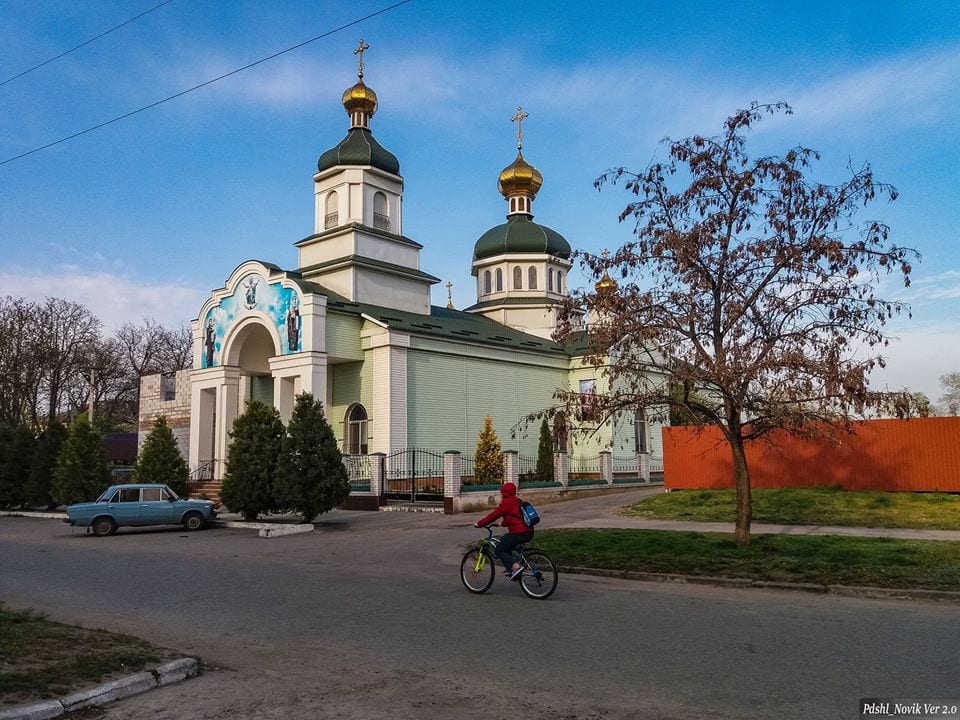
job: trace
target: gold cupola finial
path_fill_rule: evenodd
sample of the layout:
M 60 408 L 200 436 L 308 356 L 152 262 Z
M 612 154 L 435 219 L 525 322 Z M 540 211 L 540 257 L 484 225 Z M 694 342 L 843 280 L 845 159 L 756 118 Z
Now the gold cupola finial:
M 530 115 L 522 110 L 522 106 L 518 106 L 517 114 L 510 120 L 517 123 L 517 138 L 518 154 L 515 161 L 501 171 L 498 181 L 498 188 L 509 204 L 508 218 L 512 215 L 523 215 L 532 216 L 532 202 L 543 183 L 542 175 L 537 169 L 525 161 L 522 155 L 522 121 Z
M 605 269 L 603 275 L 599 281 L 595 285 L 596 292 L 603 294 L 615 292 L 618 290 L 618 284 L 614 279 L 610 277 L 607 269 Z M 609 259 L 609 250 L 605 248 L 602 252 L 603 257 L 605 261 Z
M 522 150 L 522 120 L 529 117 L 529 113 L 523 112 L 522 106 L 518 106 L 517 115 L 511 118 L 511 121 L 517 122 L 517 142 L 518 152 Z
M 363 79 L 364 74 L 363 53 L 371 47 L 361 38 L 357 47 L 353 52 L 358 58 L 358 82 L 343 93 L 342 102 L 345 109 L 351 118 L 351 128 L 369 128 L 369 118 L 375 114 L 377 106 L 377 97 L 375 92 L 364 84 Z

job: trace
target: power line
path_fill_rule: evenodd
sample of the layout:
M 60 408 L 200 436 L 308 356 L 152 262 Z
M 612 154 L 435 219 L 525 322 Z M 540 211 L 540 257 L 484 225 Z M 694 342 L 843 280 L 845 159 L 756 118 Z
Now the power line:
M 81 48 L 110 33 L 125 26 L 173 1 L 174 0 L 163 0 L 165 1 L 128 20 L 105 31 L 86 41 L 28 69 L 1 82 L 0 87 L 58 59 Z
M 392 5 L 347 23 L 283 50 L 204 82 L 147 105 L 91 127 L 17 155 L 0 161 L 1 166 L 89 133 L 170 101 L 177 98 L 285 54 L 304 46 L 411 2 L 411 0 L 402 0 Z

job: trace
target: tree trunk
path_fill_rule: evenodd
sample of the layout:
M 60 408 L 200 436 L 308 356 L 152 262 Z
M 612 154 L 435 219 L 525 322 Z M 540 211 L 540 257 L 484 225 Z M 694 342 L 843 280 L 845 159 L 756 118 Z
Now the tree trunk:
M 745 454 L 743 439 L 738 427 L 730 439 L 732 453 L 736 492 L 736 513 L 735 536 L 737 545 L 748 545 L 750 540 L 750 530 L 752 518 L 752 504 L 749 474 Z

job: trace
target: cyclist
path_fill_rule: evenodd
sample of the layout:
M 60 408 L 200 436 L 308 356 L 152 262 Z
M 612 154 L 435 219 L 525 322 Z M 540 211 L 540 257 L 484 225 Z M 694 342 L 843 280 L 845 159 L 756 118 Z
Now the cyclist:
M 526 525 L 523 519 L 519 501 L 516 495 L 517 489 L 514 483 L 506 482 L 499 488 L 502 499 L 493 511 L 475 523 L 475 527 L 480 528 L 488 525 L 501 518 L 501 525 L 507 528 L 507 533 L 500 538 L 496 548 L 496 555 L 503 563 L 506 576 L 513 580 L 521 576 L 522 568 L 518 563 L 513 562 L 513 549 L 517 546 L 529 542 L 534 536 L 533 528 Z

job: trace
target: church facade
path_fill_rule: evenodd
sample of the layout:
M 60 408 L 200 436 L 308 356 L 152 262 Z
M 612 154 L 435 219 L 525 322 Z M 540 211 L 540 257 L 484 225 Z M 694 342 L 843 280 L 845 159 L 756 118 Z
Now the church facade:
M 146 377 L 141 384 L 140 433 L 141 443 L 157 415 L 166 414 L 192 470 L 221 478 L 232 424 L 250 399 L 274 405 L 288 422 L 297 393 L 308 392 L 321 399 L 344 454 L 359 456 L 418 448 L 439 452 L 455 449 L 472 456 L 485 417 L 490 416 L 504 449 L 536 457 L 539 423 L 524 428 L 523 417 L 553 405 L 556 390 L 569 389 L 587 394 L 604 388 L 602 368 L 586 364 L 583 353 L 552 341 L 557 307 L 566 295 L 571 246 L 559 232 L 533 221 L 532 205 L 544 179 L 522 156 L 522 109 L 517 115 L 518 157 L 500 173 L 498 187 L 508 206 L 507 221 L 479 234 L 470 269 L 476 280 L 477 302 L 464 310 L 430 305 L 430 288 L 441 280 L 420 268 L 420 244 L 403 234 L 403 180 L 398 159 L 374 138 L 369 124 L 378 107 L 376 93 L 364 83 L 361 40 L 358 80 L 341 98 L 350 121 L 346 137 L 319 157 L 313 181 L 315 221 L 312 234 L 297 242 L 298 268 L 286 270 L 262 260 L 248 260 L 232 271 L 223 286 L 212 291 L 193 322 L 194 367 L 174 378 Z M 647 453 L 662 458 L 660 426 L 638 415 L 587 428 L 589 435 L 568 432 L 570 457 L 595 455 L 602 449 L 625 455 Z

